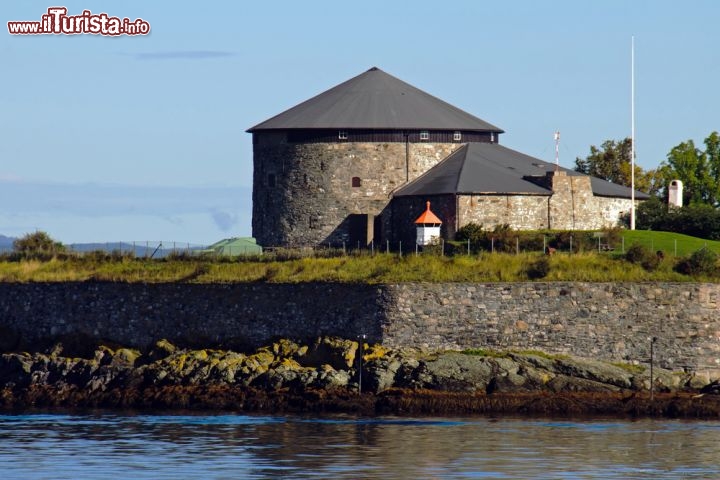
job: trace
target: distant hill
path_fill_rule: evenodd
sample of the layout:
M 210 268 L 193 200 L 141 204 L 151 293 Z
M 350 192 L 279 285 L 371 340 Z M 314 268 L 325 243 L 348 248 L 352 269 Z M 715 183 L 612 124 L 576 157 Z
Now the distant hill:
M 88 243 L 68 244 L 64 245 L 71 251 L 84 253 L 96 251 L 129 253 L 127 252 L 133 252 L 136 257 L 144 257 L 163 258 L 175 251 L 179 253 L 200 251 L 203 247 L 201 246 L 187 246 L 181 243 L 176 244 L 172 243 L 163 243 L 152 245 L 148 245 L 140 243 L 136 244 L 125 242 L 109 242 L 107 243 Z
M 13 243 L 15 239 L 14 237 L 9 237 L 2 235 L 0 235 L 0 252 L 12 250 L 13 246 Z
M 96 243 L 87 243 L 65 244 L 66 248 L 71 251 L 84 253 L 93 251 L 116 252 L 128 253 L 133 251 L 136 257 L 145 257 L 162 258 L 167 256 L 174 251 L 181 252 L 195 252 L 200 250 L 205 247 L 194 245 L 190 245 L 169 243 L 161 244 L 135 244 L 127 242 L 110 242 L 102 243 L 98 242 Z M 13 242 L 17 238 L 0 235 L 0 253 L 9 252 L 13 250 Z

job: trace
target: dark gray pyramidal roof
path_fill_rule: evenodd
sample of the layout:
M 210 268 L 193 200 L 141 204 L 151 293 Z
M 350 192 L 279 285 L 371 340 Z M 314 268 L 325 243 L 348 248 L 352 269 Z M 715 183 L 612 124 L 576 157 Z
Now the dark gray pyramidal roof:
M 486 143 L 469 143 L 455 151 L 438 164 L 416 179 L 396 192 L 394 196 L 436 195 L 441 194 L 506 194 L 551 195 L 552 191 L 537 184 L 527 177 L 544 177 L 547 172 L 554 171 L 555 165 L 496 144 Z M 631 198 L 630 188 L 608 182 L 591 176 L 591 186 L 594 194 L 599 196 Z M 560 167 L 567 175 L 580 176 L 584 174 Z M 635 197 L 639 200 L 646 199 L 650 196 L 636 191 Z
M 392 76 L 377 68 L 373 68 L 249 129 L 248 133 L 263 130 L 310 129 L 409 129 L 480 131 L 503 133 L 501 129 L 484 121 Z

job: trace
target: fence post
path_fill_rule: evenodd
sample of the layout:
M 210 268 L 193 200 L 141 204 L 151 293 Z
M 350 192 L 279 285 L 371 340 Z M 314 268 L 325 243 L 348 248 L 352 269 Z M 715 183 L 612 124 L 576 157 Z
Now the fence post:
M 418 248 L 419 248 L 417 243 L 416 241 L 415 250 L 415 256 L 418 256 Z
M 444 238 L 441 238 L 441 256 L 444 256 L 444 247 L 445 241 L 444 243 Z
M 491 237 L 491 253 L 494 253 L 494 237 Z
M 371 256 L 374 256 L 374 240 L 375 239 L 371 240 Z
M 469 257 L 470 254 L 470 238 L 468 238 L 467 243 L 467 253 Z
M 652 337 L 650 345 L 650 398 L 652 403 L 654 400 L 654 371 L 653 373 L 654 365 L 654 347 L 656 340 L 657 342 L 657 337 Z
M 519 253 L 519 237 L 516 237 L 516 255 L 520 254 Z
M 389 253 L 389 240 L 386 240 L 386 254 Z
M 399 257 L 402 257 L 402 241 L 399 241 Z
M 674 256 L 677 257 L 677 239 L 674 239 Z
M 570 254 L 574 253 L 573 252 L 573 237 L 571 234 L 569 238 L 570 244 Z
M 543 254 L 545 254 L 547 253 L 546 236 L 547 235 L 543 235 Z
M 625 238 L 624 236 L 620 237 L 622 238 L 622 252 L 624 255 L 625 251 Z

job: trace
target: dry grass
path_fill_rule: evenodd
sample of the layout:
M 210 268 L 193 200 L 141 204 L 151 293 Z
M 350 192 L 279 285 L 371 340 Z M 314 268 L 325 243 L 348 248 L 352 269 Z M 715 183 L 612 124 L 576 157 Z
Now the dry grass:
M 0 282 L 56 282 L 79 281 L 144 282 L 244 283 L 253 282 L 293 283 L 306 282 L 383 283 L 422 282 L 508 282 L 529 281 L 528 270 L 533 263 L 544 257 L 539 253 L 501 254 L 484 253 L 479 255 L 447 257 L 427 254 L 421 255 L 410 254 L 402 257 L 390 254 L 340 256 L 332 258 L 303 258 L 269 261 L 265 259 L 241 260 L 232 262 L 195 259 L 156 260 L 125 258 L 99 260 L 87 259 L 0 261 Z M 672 271 L 674 259 L 665 259 L 657 270 L 649 271 L 620 258 L 594 253 L 558 254 L 548 258 L 549 268 L 547 275 L 538 281 L 636 282 L 649 281 L 697 281 L 698 279 Z M 703 281 L 716 281 L 719 279 L 703 277 Z

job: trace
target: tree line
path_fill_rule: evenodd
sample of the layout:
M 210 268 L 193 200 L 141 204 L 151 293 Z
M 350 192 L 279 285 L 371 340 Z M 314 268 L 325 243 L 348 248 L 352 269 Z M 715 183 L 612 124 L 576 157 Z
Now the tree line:
M 692 139 L 685 141 L 672 148 L 663 162 L 656 169 L 644 170 L 635 164 L 635 189 L 652 195 L 650 199 L 644 202 L 637 208 L 636 227 L 642 229 L 676 232 L 708 239 L 720 239 L 720 164 L 720 134 L 714 130 L 703 140 L 704 148 L 697 147 Z M 631 187 L 631 139 L 627 138 L 620 141 L 608 140 L 599 147 L 591 146 L 589 155 L 584 158 L 576 158 L 575 167 L 576 171 L 601 178 L 620 185 Z M 667 203 L 669 182 L 675 179 L 683 182 L 683 208 L 669 209 Z M 628 226 L 630 219 L 626 216 L 622 221 Z
M 671 180 L 676 179 L 683 181 L 683 205 L 704 204 L 716 207 L 720 205 L 720 134 L 714 130 L 704 141 L 704 148 L 697 147 L 693 140 L 687 140 L 672 148 L 667 157 L 657 168 L 646 170 L 635 164 L 635 189 L 667 200 L 667 186 Z M 585 158 L 576 158 L 574 169 L 579 172 L 606 180 L 618 184 L 631 187 L 631 138 L 618 141 L 608 139 L 599 147 L 591 146 L 589 155 Z

